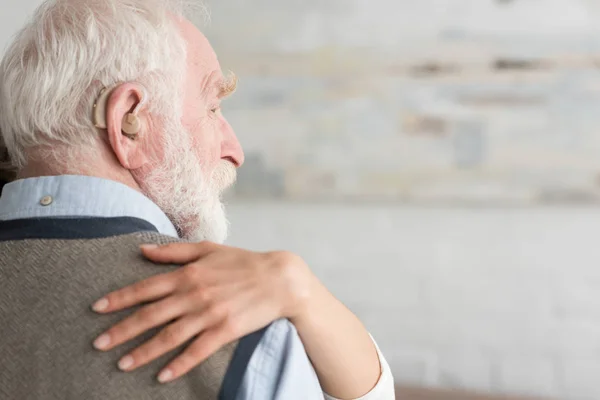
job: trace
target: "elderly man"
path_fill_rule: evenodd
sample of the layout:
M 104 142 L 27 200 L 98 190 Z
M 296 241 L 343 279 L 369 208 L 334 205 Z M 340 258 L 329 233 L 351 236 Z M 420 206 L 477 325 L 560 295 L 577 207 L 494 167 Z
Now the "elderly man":
M 0 65 L 0 129 L 11 160 L 18 172 L 17 179 L 5 186 L 0 199 L 0 320 L 0 398 L 15 399 L 310 399 L 325 398 L 385 400 L 393 398 L 393 381 L 386 362 L 360 321 L 323 287 L 300 257 L 287 252 L 257 253 L 219 245 L 226 239 L 227 225 L 220 196 L 232 183 L 245 157 L 233 131 L 221 113 L 221 100 L 235 90 L 236 79 L 222 74 L 217 58 L 205 37 L 184 17 L 189 10 L 181 0 L 49 0 L 42 4 L 31 22 L 17 35 Z

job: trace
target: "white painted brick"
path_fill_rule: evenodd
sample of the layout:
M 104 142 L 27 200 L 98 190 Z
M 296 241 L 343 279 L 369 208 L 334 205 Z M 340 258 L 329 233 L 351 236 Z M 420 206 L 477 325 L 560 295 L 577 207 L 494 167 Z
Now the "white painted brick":
M 597 358 L 584 358 L 580 359 L 569 359 L 563 362 L 562 368 L 564 375 L 563 380 L 564 386 L 563 390 L 564 396 L 570 399 L 587 400 L 595 400 L 600 398 L 600 386 L 599 382 L 600 374 L 600 360 Z
M 337 270 L 324 275 L 324 281 L 338 298 L 349 305 L 361 306 L 365 311 L 374 312 L 378 310 L 388 310 L 392 309 L 398 312 L 416 312 L 424 307 L 422 299 L 422 283 L 420 278 L 407 273 L 387 283 L 386 289 L 382 291 L 380 269 L 372 268 L 376 271 L 369 272 L 369 267 L 365 264 L 365 269 L 357 269 Z
M 572 274 L 571 275 L 565 274 L 566 276 L 556 283 L 556 287 L 554 295 L 554 303 L 555 310 L 558 316 L 566 319 L 572 319 L 576 318 L 585 319 L 596 319 L 600 318 L 600 285 L 600 280 L 589 279 L 584 276 Z
M 392 349 L 399 346 L 401 348 L 424 348 L 438 346 L 442 334 L 434 320 L 426 316 L 420 316 L 415 312 L 397 312 L 393 309 L 389 308 L 382 312 L 374 313 L 363 315 L 361 319 L 365 325 L 376 338 L 381 345 L 387 348 Z M 452 340 L 447 340 L 444 344 L 456 342 Z
M 549 289 L 541 287 L 533 282 L 529 282 L 516 276 L 503 279 L 483 277 L 477 277 L 456 274 L 455 276 L 442 278 L 438 276 L 433 277 L 425 284 L 425 295 L 429 304 L 435 312 L 448 313 L 456 312 L 468 314 L 497 314 L 510 315 L 517 319 L 530 316 L 550 316 L 552 312 L 552 303 Z
M 551 396 L 558 392 L 557 386 L 556 366 L 551 359 L 531 359 L 522 357 L 506 359 L 501 362 L 500 373 L 500 381 L 503 388 L 506 388 L 515 393 L 529 395 L 544 395 Z
M 439 354 L 438 369 L 439 367 L 439 384 L 444 387 L 460 389 L 474 390 L 480 392 L 489 392 L 493 390 L 492 375 L 492 364 L 493 358 L 489 355 L 466 348 L 462 349 L 456 349 L 449 351 L 441 351 Z
M 578 357 L 583 357 L 592 354 L 600 354 L 600 322 L 592 320 L 582 320 L 566 318 L 558 321 L 556 329 L 559 336 L 556 348 L 557 353 L 564 355 L 568 355 Z
M 395 380 L 399 383 L 404 383 L 414 385 L 418 385 L 433 386 L 438 384 L 438 375 L 437 356 L 433 352 L 424 350 L 414 349 L 409 350 L 397 349 L 390 353 L 391 357 L 388 362 L 395 376 Z

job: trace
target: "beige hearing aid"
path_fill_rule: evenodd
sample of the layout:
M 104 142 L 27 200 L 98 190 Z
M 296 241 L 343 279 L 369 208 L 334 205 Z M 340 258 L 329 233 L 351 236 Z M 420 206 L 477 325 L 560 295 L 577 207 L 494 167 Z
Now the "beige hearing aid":
M 133 111 L 125 115 L 122 122 L 122 131 L 124 135 L 131 139 L 135 139 L 141 128 L 141 122 L 137 115 L 139 111 L 147 101 L 147 93 L 144 87 L 142 89 L 142 98 Z M 94 124 L 96 128 L 103 129 L 107 129 L 106 116 L 106 110 L 108 99 L 114 89 L 103 88 L 94 106 Z
M 124 118 L 122 124 L 122 130 L 125 134 L 134 136 L 138 134 L 141 128 L 141 123 L 138 117 L 132 113 L 128 113 Z

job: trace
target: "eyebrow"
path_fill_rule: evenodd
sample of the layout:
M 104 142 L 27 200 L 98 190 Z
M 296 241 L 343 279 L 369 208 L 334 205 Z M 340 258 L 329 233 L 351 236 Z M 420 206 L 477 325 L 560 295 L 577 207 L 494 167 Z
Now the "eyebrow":
M 238 78 L 234 73 L 230 71 L 227 76 L 220 79 L 217 83 L 217 87 L 219 91 L 218 96 L 219 100 L 229 96 L 235 92 L 237 88 Z

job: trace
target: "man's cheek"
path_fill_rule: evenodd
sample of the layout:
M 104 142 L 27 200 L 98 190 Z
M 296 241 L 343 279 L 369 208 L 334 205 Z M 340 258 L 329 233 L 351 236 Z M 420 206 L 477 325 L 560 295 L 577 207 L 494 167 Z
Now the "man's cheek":
M 221 158 L 221 143 L 215 132 L 214 128 L 209 131 L 204 131 L 200 137 L 195 137 L 193 142 L 195 153 L 204 166 L 212 169 L 216 167 Z

